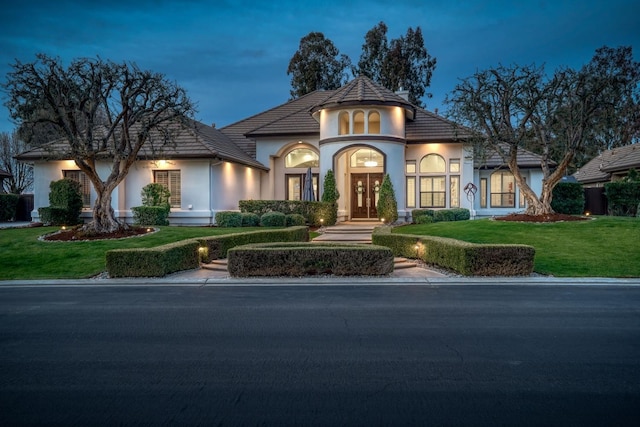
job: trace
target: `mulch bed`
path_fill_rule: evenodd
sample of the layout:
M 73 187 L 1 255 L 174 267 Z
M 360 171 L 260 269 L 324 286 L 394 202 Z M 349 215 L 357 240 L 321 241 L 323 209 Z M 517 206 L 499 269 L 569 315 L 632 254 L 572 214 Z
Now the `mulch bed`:
M 102 234 L 88 233 L 80 228 L 74 228 L 67 230 L 63 230 L 44 236 L 42 240 L 51 241 L 77 241 L 98 240 L 121 239 L 131 237 L 144 235 L 156 231 L 154 228 L 140 227 L 130 227 L 126 229 L 122 229 L 111 233 Z
M 590 219 L 587 217 L 554 213 L 555 214 L 537 215 L 515 214 L 511 214 L 504 216 L 494 218 L 495 220 L 504 221 L 531 222 L 540 223 L 547 223 L 565 221 L 584 221 Z

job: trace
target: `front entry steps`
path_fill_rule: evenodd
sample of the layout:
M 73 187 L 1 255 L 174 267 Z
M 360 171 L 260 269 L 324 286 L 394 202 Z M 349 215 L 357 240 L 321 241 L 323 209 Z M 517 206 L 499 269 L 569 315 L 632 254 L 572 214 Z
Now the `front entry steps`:
M 343 224 L 328 226 L 324 229 L 322 234 L 312 240 L 315 242 L 327 242 L 348 243 L 371 244 L 371 235 L 377 223 L 365 223 L 359 224 L 353 223 Z
M 209 263 L 200 265 L 204 269 L 219 272 L 228 272 L 228 264 L 227 259 L 219 259 L 217 260 L 213 260 Z M 401 257 L 394 257 L 394 270 L 399 270 L 403 269 L 416 268 L 417 264 L 405 258 Z

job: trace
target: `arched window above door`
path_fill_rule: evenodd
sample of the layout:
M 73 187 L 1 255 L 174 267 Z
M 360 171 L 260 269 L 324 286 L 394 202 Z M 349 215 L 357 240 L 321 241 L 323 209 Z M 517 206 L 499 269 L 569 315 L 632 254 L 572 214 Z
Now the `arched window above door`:
M 285 168 L 298 168 L 319 167 L 319 157 L 317 153 L 312 150 L 308 148 L 298 148 L 291 151 L 286 155 L 285 160 Z
M 420 162 L 419 171 L 421 173 L 446 173 L 446 165 L 445 161 L 443 157 L 437 154 L 430 154 L 423 157 Z

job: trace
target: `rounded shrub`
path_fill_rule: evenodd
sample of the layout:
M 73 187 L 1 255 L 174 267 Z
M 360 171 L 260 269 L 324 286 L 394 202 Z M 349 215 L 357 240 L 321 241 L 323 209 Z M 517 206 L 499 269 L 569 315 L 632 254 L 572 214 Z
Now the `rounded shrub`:
M 560 182 L 553 188 L 551 207 L 555 212 L 563 214 L 583 214 L 585 202 L 584 189 L 580 183 L 564 182 Z
M 413 219 L 415 224 L 426 224 L 433 223 L 434 221 L 432 216 L 426 215 L 421 215 L 419 216 L 418 216 Z
M 306 224 L 306 221 L 304 216 L 300 214 L 288 214 L 290 215 L 286 215 L 286 225 L 287 227 L 294 226 L 301 226 Z
M 215 213 L 215 222 L 218 227 L 241 227 L 242 223 L 242 216 L 240 212 L 230 211 L 223 211 Z
M 286 226 L 286 215 L 280 212 L 269 212 L 262 215 L 260 219 L 260 225 L 266 227 L 282 227 Z
M 245 212 L 241 213 L 241 223 L 242 227 L 255 227 L 259 226 L 260 222 L 260 218 L 257 214 L 249 212 Z

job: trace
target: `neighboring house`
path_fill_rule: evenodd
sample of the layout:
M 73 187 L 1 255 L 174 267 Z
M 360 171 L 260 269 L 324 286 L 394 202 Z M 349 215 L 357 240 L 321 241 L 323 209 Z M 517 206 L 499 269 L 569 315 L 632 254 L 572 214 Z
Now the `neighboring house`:
M 635 169 L 640 173 L 640 144 L 633 144 L 605 151 L 590 161 L 572 175 L 586 188 L 595 187 L 603 187 L 606 183 L 619 180 L 627 176 L 630 169 Z
M 131 221 L 131 207 L 141 205 L 140 190 L 149 182 L 158 182 L 167 185 L 172 194 L 171 224 L 207 225 L 213 223 L 216 211 L 238 210 L 238 201 L 246 199 L 301 200 L 307 169 L 311 168 L 315 197 L 322 194 L 323 178 L 331 168 L 334 172 L 340 197 L 338 201 L 339 220 L 376 220 L 378 193 L 385 173 L 389 173 L 395 192 L 400 220 L 410 220 L 411 209 L 470 208 L 480 216 L 500 215 L 525 209 L 524 203 L 513 177 L 497 156 L 489 156 L 483 162 L 475 162 L 472 145 L 465 142 L 466 130 L 443 118 L 407 102 L 407 93 L 395 93 L 364 77 L 358 77 L 338 90 L 316 91 L 218 130 L 196 121 L 193 129 L 181 133 L 174 147 L 164 148 L 161 160 L 142 153 L 124 181 L 113 194 L 113 207 L 120 218 Z M 37 208 L 48 205 L 48 183 L 66 176 L 79 180 L 83 185 L 86 208 L 90 208 L 94 196 L 89 184 L 72 161 L 51 159 L 47 151 L 40 149 L 23 153 L 17 158 L 34 163 L 35 195 L 34 220 L 37 220 Z M 519 162 L 524 175 L 534 191 L 540 192 L 542 177 L 539 156 L 522 150 Z M 478 189 L 473 206 L 463 190 L 471 182 Z
M 598 215 L 606 215 L 608 212 L 608 205 L 606 197 L 604 193 L 604 184 L 610 182 L 619 180 L 627 176 L 630 169 L 635 169 L 640 172 L 640 144 L 633 144 L 605 151 L 590 161 L 572 175 L 578 182 L 582 184 L 585 190 L 585 211 Z
M 4 179 L 7 178 L 11 178 L 12 176 L 11 174 L 1 169 L 0 170 L 0 193 L 4 193 Z

